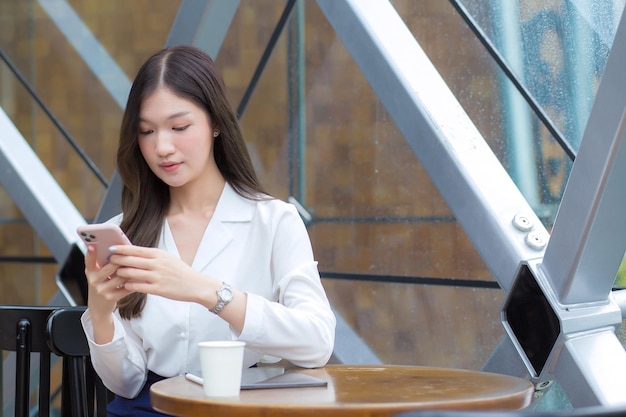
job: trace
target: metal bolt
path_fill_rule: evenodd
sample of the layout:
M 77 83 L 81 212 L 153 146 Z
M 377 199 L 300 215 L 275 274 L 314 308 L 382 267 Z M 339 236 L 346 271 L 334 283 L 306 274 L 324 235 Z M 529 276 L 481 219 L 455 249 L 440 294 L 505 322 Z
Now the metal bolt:
M 513 219 L 513 223 L 514 227 L 521 231 L 526 232 L 531 231 L 534 226 L 532 221 L 527 217 L 521 214 L 516 214 Z
M 552 380 L 548 380 L 546 381 L 540 382 L 535 385 L 535 389 L 538 391 L 541 391 L 546 389 L 552 385 L 553 383 L 553 381 Z
M 545 238 L 541 233 L 537 232 L 530 232 L 532 233 L 528 233 L 525 240 L 527 245 L 531 248 L 535 250 L 539 250 L 543 249 L 546 245 L 547 244 L 547 240 Z

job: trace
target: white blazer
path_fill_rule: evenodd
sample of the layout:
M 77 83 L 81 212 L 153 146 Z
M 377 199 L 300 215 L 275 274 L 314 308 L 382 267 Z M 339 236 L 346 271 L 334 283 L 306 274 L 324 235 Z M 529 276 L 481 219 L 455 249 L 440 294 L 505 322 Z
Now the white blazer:
M 227 183 L 197 251 L 192 267 L 216 279 L 223 281 L 248 294 L 245 323 L 241 334 L 236 334 L 226 322 L 199 304 L 172 300 L 149 294 L 141 317 L 123 321 L 116 310 L 114 338 L 109 344 L 99 345 L 93 341 L 93 329 L 88 310 L 83 316 L 82 323 L 89 342 L 93 365 L 107 387 L 116 394 L 128 398 L 134 398 L 144 385 L 148 370 L 165 377 L 181 375 L 187 372 L 200 373 L 198 342 L 209 340 L 240 340 L 246 342 L 244 367 L 252 366 L 267 355 L 285 359 L 301 367 L 318 367 L 326 364 L 333 352 L 336 320 L 322 286 L 307 231 L 294 206 L 279 200 L 252 201 L 239 196 Z M 179 255 L 168 225 L 165 221 L 158 247 L 170 253 Z M 119 223 L 121 215 L 111 220 Z

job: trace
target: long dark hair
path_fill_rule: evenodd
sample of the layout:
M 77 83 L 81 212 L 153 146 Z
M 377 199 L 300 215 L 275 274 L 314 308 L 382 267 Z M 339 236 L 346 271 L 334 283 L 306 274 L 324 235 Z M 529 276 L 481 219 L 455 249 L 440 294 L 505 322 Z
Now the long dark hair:
M 238 194 L 254 200 L 266 195 L 258 180 L 252 164 L 236 117 L 225 95 L 223 80 L 213 60 L 200 49 L 190 46 L 176 46 L 160 50 L 148 59 L 139 70 L 131 88 L 121 125 L 117 158 L 117 168 L 123 184 L 121 203 L 123 214 L 121 227 L 135 245 L 153 247 L 157 245 L 170 202 L 169 187 L 154 174 L 145 161 L 138 146 L 139 115 L 143 101 L 159 87 L 164 86 L 180 97 L 191 101 L 206 111 L 212 124 L 212 130 L 219 130 L 219 136 L 214 141 L 214 158 L 222 175 Z M 126 319 L 139 316 L 145 304 L 146 294 L 133 293 L 118 301 L 119 314 Z

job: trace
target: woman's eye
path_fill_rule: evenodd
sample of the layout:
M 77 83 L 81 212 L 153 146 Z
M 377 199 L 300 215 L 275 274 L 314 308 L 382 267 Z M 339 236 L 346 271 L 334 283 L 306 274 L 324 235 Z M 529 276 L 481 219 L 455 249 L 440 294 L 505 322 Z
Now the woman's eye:
M 153 131 L 149 129 L 141 130 L 140 128 L 139 133 L 141 135 L 147 135 L 153 132 Z
M 173 130 L 178 131 L 182 131 L 186 130 L 189 126 L 190 125 L 184 125 L 186 126 L 173 127 Z

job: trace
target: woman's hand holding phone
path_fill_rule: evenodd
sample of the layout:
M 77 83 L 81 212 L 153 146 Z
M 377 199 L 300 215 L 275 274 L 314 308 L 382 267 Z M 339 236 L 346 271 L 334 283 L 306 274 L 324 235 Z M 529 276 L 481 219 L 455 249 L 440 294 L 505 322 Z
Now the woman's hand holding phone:
M 133 245 L 117 225 L 111 223 L 82 225 L 77 230 L 80 237 L 90 250 L 85 257 L 85 272 L 89 283 L 88 301 L 89 309 L 95 309 L 94 313 L 104 315 L 114 311 L 118 300 L 134 291 L 152 294 L 183 301 L 201 302 L 210 297 L 197 290 L 203 288 L 210 292 L 212 287 L 207 285 L 208 277 L 199 273 L 175 256 L 156 248 L 128 247 L 122 245 Z M 113 253 L 120 258 L 110 263 L 109 258 Z M 118 246 L 118 251 L 112 252 L 108 249 L 112 246 Z M 123 276 L 118 276 L 118 268 L 123 268 L 123 272 L 119 271 Z
M 109 251 L 109 247 L 116 245 L 128 245 L 132 244 L 120 227 L 112 223 L 104 223 L 100 224 L 90 224 L 77 227 L 77 233 L 86 245 L 95 247 L 98 264 L 101 268 L 108 263 Z
M 78 226 L 77 232 L 82 241 L 87 245 L 88 251 L 85 256 L 85 272 L 88 283 L 88 305 L 92 321 L 107 320 L 112 320 L 111 314 L 115 310 L 118 300 L 130 293 L 124 288 L 124 280 L 116 276 L 117 266 L 109 263 L 110 247 L 117 245 L 131 245 L 130 241 L 116 224 L 110 223 L 92 224 Z M 110 326 L 95 326 L 99 329 L 107 329 L 111 331 L 101 335 L 94 335 L 97 343 L 106 343 L 113 337 L 112 321 Z

